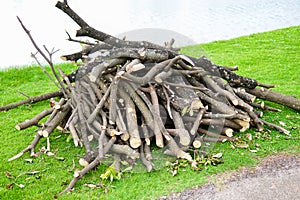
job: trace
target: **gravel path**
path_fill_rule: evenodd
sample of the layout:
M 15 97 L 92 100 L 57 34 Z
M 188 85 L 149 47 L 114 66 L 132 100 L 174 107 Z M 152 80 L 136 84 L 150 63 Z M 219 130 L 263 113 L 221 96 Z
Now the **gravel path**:
M 253 168 L 243 169 L 239 171 L 218 175 L 214 181 L 203 186 L 186 190 L 181 193 L 174 193 L 167 197 L 162 197 L 158 199 L 163 200 L 224 200 L 222 199 L 231 200 L 266 200 L 270 199 L 275 200 L 300 200 L 300 155 L 297 156 L 293 155 L 278 155 L 269 157 L 263 160 L 261 164 Z

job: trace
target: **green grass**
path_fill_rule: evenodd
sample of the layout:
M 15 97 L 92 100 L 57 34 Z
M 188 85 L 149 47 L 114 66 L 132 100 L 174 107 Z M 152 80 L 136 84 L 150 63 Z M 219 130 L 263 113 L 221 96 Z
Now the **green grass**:
M 71 143 L 66 143 L 68 135 L 55 131 L 50 138 L 52 152 L 56 149 L 58 157 L 66 158 L 61 161 L 52 156 L 42 155 L 33 159 L 33 163 L 27 162 L 25 158 L 30 158 L 29 154 L 11 162 L 7 162 L 7 159 L 19 152 L 29 144 L 33 138 L 36 128 L 30 128 L 19 132 L 13 128 L 16 124 L 32 117 L 49 106 L 46 101 L 31 105 L 24 105 L 9 111 L 0 113 L 0 140 L 1 146 L 0 151 L 0 199 L 53 199 L 53 195 L 65 188 L 73 176 L 72 168 L 74 159 L 77 168 L 81 168 L 76 162 L 85 151 L 81 148 L 75 148 Z M 121 180 L 108 184 L 105 189 L 91 189 L 82 185 L 86 183 L 98 184 L 101 180 L 100 176 L 106 167 L 102 166 L 83 177 L 75 186 L 75 190 L 71 193 L 64 194 L 60 199 L 154 199 L 163 195 L 167 195 L 172 191 L 178 191 L 211 181 L 208 177 L 214 174 L 238 169 L 242 166 L 252 166 L 258 163 L 260 158 L 270 155 L 282 153 L 291 153 L 296 154 L 300 152 L 299 140 L 287 140 L 286 136 L 273 130 L 259 134 L 252 129 L 246 133 L 251 133 L 255 139 L 255 143 L 260 145 L 257 153 L 252 153 L 247 149 L 231 149 L 230 143 L 215 144 L 210 151 L 223 153 L 224 163 L 215 167 L 210 167 L 206 170 L 195 172 L 188 168 L 181 171 L 174 178 L 164 167 L 153 173 L 126 173 Z M 275 91 L 300 98 L 300 55 L 300 26 L 298 26 L 269 32 L 256 34 L 225 41 L 220 41 L 183 48 L 182 53 L 197 57 L 204 51 L 212 61 L 220 65 L 239 66 L 238 74 L 254 78 L 263 83 L 277 84 Z M 19 90 L 31 96 L 56 90 L 54 86 L 38 67 L 33 66 L 20 69 L 11 69 L 0 72 L 0 106 L 22 100 L 26 97 L 19 94 Z M 300 138 L 300 114 L 283 106 L 267 102 L 268 104 L 281 109 L 281 113 L 266 112 L 264 116 L 265 120 L 278 124 L 281 120 L 291 132 L 291 138 Z M 15 181 L 19 184 L 24 184 L 25 188 L 20 188 L 15 185 L 10 190 L 5 187 L 14 181 L 5 176 L 5 171 L 16 177 L 23 172 L 40 171 L 33 175 L 22 175 Z M 73 65 L 57 65 L 67 73 L 73 70 Z M 36 149 L 46 146 L 46 141 L 42 139 Z
M 251 35 L 225 41 L 218 41 L 206 44 L 202 44 L 189 47 L 183 49 L 182 52 L 195 57 L 200 57 L 203 52 L 216 64 L 231 66 L 238 66 L 239 68 L 238 74 L 254 78 L 260 82 L 274 84 L 276 85 L 275 91 L 290 95 L 296 95 L 299 99 L 300 83 L 300 79 L 299 72 L 300 68 L 299 64 L 300 54 L 299 56 L 300 48 L 300 26 L 290 28 L 282 29 L 274 31 Z

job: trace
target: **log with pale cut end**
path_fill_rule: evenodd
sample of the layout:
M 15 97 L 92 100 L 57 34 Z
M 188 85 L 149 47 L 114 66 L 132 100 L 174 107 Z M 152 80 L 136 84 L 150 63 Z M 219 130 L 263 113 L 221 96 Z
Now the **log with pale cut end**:
M 135 106 L 134 102 L 132 100 L 129 95 L 128 95 L 124 92 L 126 91 L 122 92 L 122 96 L 125 101 L 126 118 L 128 131 L 129 135 L 130 135 L 129 140 L 130 146 L 133 148 L 137 148 L 141 145 L 142 141 L 141 142 L 139 131 L 137 122 L 137 118 Z
M 295 110 L 300 111 L 300 100 L 292 96 L 289 96 L 275 92 L 262 88 L 255 88 L 253 89 L 246 89 L 250 94 L 254 95 L 259 98 L 271 101 L 282 105 L 287 106 Z
M 126 131 L 125 133 L 121 135 L 121 139 L 126 142 L 127 141 L 129 140 L 130 136 Z
M 42 132 L 42 136 L 46 138 L 48 138 L 51 132 L 47 131 L 48 130 L 43 130 Z
M 233 137 L 233 131 L 234 133 L 233 129 L 226 127 L 225 126 L 222 130 L 222 133 L 229 137 Z
M 153 106 L 154 111 L 157 117 L 160 117 L 159 102 L 157 94 L 155 90 L 154 86 L 150 85 L 149 89 L 148 87 L 148 91 L 149 93 L 151 98 L 151 102 Z M 161 148 L 165 147 L 164 146 L 164 143 L 162 134 L 157 121 L 155 120 L 154 123 L 154 130 L 153 130 L 155 137 L 156 145 Z M 154 118 L 155 119 L 155 115 Z
M 111 152 L 125 155 L 129 157 L 130 158 L 135 160 L 135 159 L 139 158 L 139 152 L 135 150 L 134 150 L 127 145 L 122 145 L 114 144 L 111 149 Z
M 240 130 L 240 132 L 244 132 L 248 129 L 250 128 L 250 122 L 249 124 L 250 120 L 251 119 L 247 120 L 234 119 L 233 121 L 237 124 L 242 127 Z
M 238 88 L 234 89 L 234 92 L 241 98 L 251 103 L 253 103 L 255 101 L 257 97 L 256 96 L 246 92 L 247 91 L 243 88 Z
M 179 141 L 181 145 L 186 146 L 190 144 L 191 140 L 189 133 L 190 132 L 186 130 L 183 120 L 179 113 L 173 109 L 172 108 L 172 113 L 175 129 L 169 134 L 173 134 L 180 139 L 179 140 Z
M 204 107 L 206 108 L 201 108 L 198 113 L 195 119 L 194 118 L 194 123 L 190 131 L 190 133 L 192 136 L 196 136 L 195 135 L 197 132 L 198 127 L 200 126 L 201 120 L 204 114 L 208 108 L 208 106 Z
M 236 139 L 231 137 L 220 135 L 219 133 L 215 133 L 209 130 L 204 129 L 200 128 L 199 127 L 198 131 L 206 136 L 213 138 L 218 139 L 221 141 L 233 141 Z
M 188 131 L 185 129 L 167 129 L 168 132 L 177 139 L 179 139 L 179 143 L 183 146 L 188 146 L 190 144 L 191 138 Z
M 133 148 L 138 148 L 141 144 L 142 143 L 140 137 L 138 137 L 136 138 L 131 136 L 129 140 L 130 146 Z M 133 133 L 136 134 L 138 135 L 138 133 Z
M 25 100 L 19 102 L 13 103 L 3 106 L 0 107 L 0 111 L 7 111 L 11 109 L 15 108 L 21 105 L 29 104 L 38 102 L 42 101 L 55 97 L 59 97 L 63 94 L 61 90 L 58 91 L 49 93 L 40 95 L 35 97 L 29 98 Z
M 22 130 L 34 125 L 38 126 L 39 121 L 45 117 L 53 112 L 54 108 L 50 108 L 48 109 L 43 111 L 37 115 L 33 118 L 29 120 L 27 120 L 23 122 L 16 125 L 15 128 L 18 130 Z
M 202 145 L 203 139 L 201 136 L 197 136 L 194 140 L 193 142 L 193 146 L 195 149 L 199 149 Z

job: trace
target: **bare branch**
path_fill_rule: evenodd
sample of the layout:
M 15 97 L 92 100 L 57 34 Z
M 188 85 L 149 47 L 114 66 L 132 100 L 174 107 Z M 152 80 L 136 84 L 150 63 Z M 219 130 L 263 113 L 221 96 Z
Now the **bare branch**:
M 21 25 L 24 30 L 30 39 L 32 43 L 37 50 L 47 62 L 50 66 L 53 73 L 60 85 L 63 93 L 66 98 L 67 98 L 66 91 L 66 90 L 62 82 L 55 71 L 52 61 L 46 56 L 42 50 L 38 47 L 30 33 L 30 32 L 24 25 L 20 18 L 17 15 L 17 18 Z

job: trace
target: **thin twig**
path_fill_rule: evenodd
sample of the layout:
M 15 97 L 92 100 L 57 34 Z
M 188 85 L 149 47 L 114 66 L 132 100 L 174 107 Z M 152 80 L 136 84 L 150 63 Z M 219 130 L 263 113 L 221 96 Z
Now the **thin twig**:
M 19 93 L 24 96 L 28 98 L 29 100 L 30 96 L 19 90 L 18 89 L 18 93 Z
M 66 91 L 66 90 L 62 82 L 55 71 L 52 60 L 47 57 L 42 50 L 38 47 L 30 33 L 30 32 L 24 25 L 20 18 L 17 15 L 17 18 L 21 25 L 24 30 L 30 39 L 32 43 L 36 49 L 42 56 L 47 62 L 50 66 L 52 71 L 60 85 L 63 93 L 66 98 L 68 97 Z M 51 57 L 51 54 L 48 55 Z
M 202 88 L 203 87 L 198 87 L 189 85 L 185 85 L 173 83 L 165 81 L 164 82 L 164 83 L 171 86 L 176 87 L 191 89 L 203 91 L 209 91 L 209 89 L 204 87 Z
M 95 43 L 93 43 L 84 41 L 78 40 L 71 38 L 70 33 L 69 35 L 68 31 L 65 31 L 68 36 L 68 40 L 67 38 L 68 41 L 76 42 L 82 44 L 91 45 L 92 46 L 97 44 Z
M 55 81 L 45 69 L 46 68 L 42 67 L 41 63 L 39 61 L 36 56 L 37 52 L 36 54 L 31 53 L 31 55 L 35 60 L 38 64 L 38 65 L 41 69 L 48 77 L 56 86 L 57 88 L 61 88 L 59 86 Z

